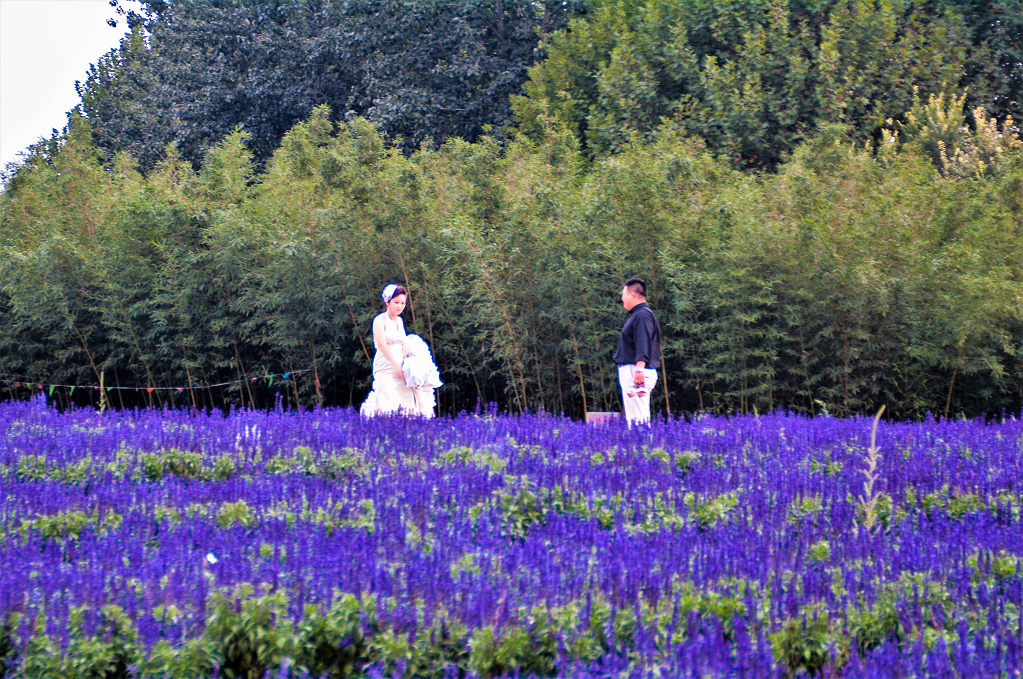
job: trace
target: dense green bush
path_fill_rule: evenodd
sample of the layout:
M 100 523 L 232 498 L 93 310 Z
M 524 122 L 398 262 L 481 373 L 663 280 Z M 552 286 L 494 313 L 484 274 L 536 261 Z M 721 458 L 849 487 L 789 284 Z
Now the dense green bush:
M 797 146 L 831 123 L 848 125 L 858 139 L 877 135 L 888 116 L 903 119 L 917 88 L 929 93 L 968 88 L 971 107 L 980 105 L 1002 120 L 1018 111 L 1023 97 L 1018 36 L 1023 26 L 1018 0 L 997 0 L 981 4 L 965 0 L 910 2 L 890 0 L 795 1 L 759 0 L 591 0 L 588 12 L 544 39 L 545 59 L 530 67 L 523 95 L 512 97 L 517 123 L 527 133 L 538 129 L 538 119 L 553 114 L 568 124 L 590 156 L 618 152 L 638 136 L 646 138 L 663 126 L 682 128 L 705 139 L 712 151 L 743 167 L 774 168 Z
M 883 402 L 894 417 L 1017 412 L 1023 405 L 1023 220 L 1023 150 L 1010 125 L 969 123 L 962 99 L 920 98 L 903 125 L 892 124 L 878 150 L 848 143 L 845 127 L 828 127 L 802 145 L 771 175 L 743 174 L 711 155 L 699 140 L 670 130 L 587 165 L 571 132 L 548 120 L 539 140 L 449 142 L 405 156 L 362 119 L 336 126 L 324 107 L 289 132 L 262 174 L 255 173 L 243 131 L 235 132 L 210 152 L 200 173 L 172 156 L 144 178 L 125 156 L 105 168 L 80 119 L 51 158 L 34 157 L 0 197 L 0 386 L 9 397 L 43 389 L 62 401 L 199 406 L 340 403 L 358 405 L 370 385 L 370 328 L 383 284 L 394 279 L 412 290 L 405 325 L 429 341 L 446 384 L 438 393 L 441 412 L 493 401 L 508 409 L 582 412 L 617 408 L 618 390 L 610 359 L 624 315 L 616 295 L 625 277 L 644 274 L 662 322 L 665 362 L 654 406 L 662 410 L 751 411 L 784 408 L 815 413 L 873 412 Z M 198 474 L 185 453 L 145 473 Z M 943 155 L 931 153 L 949 125 L 958 129 Z

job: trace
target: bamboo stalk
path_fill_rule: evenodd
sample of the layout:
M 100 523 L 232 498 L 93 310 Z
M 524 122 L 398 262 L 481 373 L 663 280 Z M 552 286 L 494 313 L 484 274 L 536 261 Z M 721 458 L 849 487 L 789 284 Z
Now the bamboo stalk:
M 410 283 L 403 255 L 399 252 L 398 254 L 400 267 L 404 278 L 406 290 L 411 290 Z M 415 313 L 414 302 L 410 293 L 407 298 L 412 321 L 414 324 L 415 320 Z
M 106 395 L 105 384 L 105 372 L 101 370 L 99 374 L 100 398 L 100 413 L 104 412 L 108 406 Z
M 322 407 L 323 403 L 323 395 L 319 378 L 317 360 L 315 348 L 315 343 L 310 339 L 310 348 L 313 360 L 314 386 L 318 405 Z
M 343 283 L 339 279 L 339 284 L 341 288 L 344 299 L 344 303 L 348 311 L 352 321 L 354 330 L 367 360 L 372 366 L 372 358 L 369 353 L 362 336 L 359 332 L 359 325 L 355 315 L 354 310 L 348 300 L 348 295 Z
M 292 390 L 294 393 L 296 400 L 296 410 L 300 408 L 301 401 L 298 389 L 298 382 L 297 378 L 292 378 L 291 382 Z M 289 360 L 289 370 L 294 376 L 294 370 L 293 363 Z
M 478 399 L 480 402 L 484 402 L 484 395 L 481 384 L 476 373 L 475 367 L 470 358 L 460 337 L 456 334 L 455 338 L 457 342 L 459 353 L 464 360 L 472 377 L 477 393 Z
M 539 404 L 541 412 L 545 410 L 544 390 L 542 384 L 541 361 L 538 353 L 540 336 L 536 321 L 535 305 L 530 301 L 530 316 L 532 329 L 533 345 L 533 358 L 536 372 L 537 382 L 537 390 L 539 397 Z
M 189 395 L 194 409 L 197 409 L 197 406 L 194 392 L 193 383 L 187 363 L 185 365 L 186 375 L 189 387 Z
M 947 392 L 946 402 L 944 410 L 944 417 L 948 419 L 951 401 L 955 383 L 962 362 L 963 344 L 961 341 L 958 350 L 957 361 L 952 374 Z
M 580 386 L 583 404 L 584 417 L 588 410 L 586 393 L 584 379 L 581 367 L 581 362 L 579 358 L 579 349 L 576 335 L 573 332 L 572 337 L 574 346 L 574 350 L 576 358 L 576 365 Z
M 232 342 L 236 360 L 236 365 L 241 383 L 239 390 L 243 408 L 244 406 L 244 392 L 248 391 L 251 406 L 256 407 L 255 401 L 248 380 L 246 379 L 242 362 L 236 338 Z
M 121 408 L 124 409 L 125 405 L 123 398 L 123 391 L 119 382 L 119 378 L 116 368 L 114 374 L 115 385 L 118 389 L 116 391 Z
M 103 378 L 103 373 L 98 368 L 85 340 L 69 312 L 67 315 L 70 322 L 71 327 L 77 336 L 89 360 L 90 365 L 98 379 L 99 379 L 102 384 Z

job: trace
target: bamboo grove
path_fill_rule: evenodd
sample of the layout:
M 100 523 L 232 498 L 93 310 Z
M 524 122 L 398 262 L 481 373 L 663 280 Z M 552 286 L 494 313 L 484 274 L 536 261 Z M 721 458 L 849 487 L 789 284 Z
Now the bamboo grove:
M 101 384 L 138 388 L 109 393 L 113 405 L 267 406 L 276 399 L 286 407 L 360 403 L 370 384 L 371 318 L 380 311 L 379 288 L 392 280 L 411 290 L 405 325 L 429 341 L 447 385 L 437 393 L 442 414 L 495 402 L 502 409 L 569 413 L 618 409 L 610 359 L 624 315 L 618 298 L 621 282 L 630 275 L 645 275 L 664 333 L 665 370 L 655 405 L 662 412 L 760 412 L 776 409 L 838 414 L 872 412 L 883 403 L 896 418 L 1018 413 L 1023 403 L 1023 150 L 1011 127 L 963 110 L 963 99 L 930 97 L 873 145 L 852 145 L 842 128 L 825 126 L 768 175 L 737 171 L 671 125 L 604 158 L 588 161 L 571 131 L 548 119 L 532 138 L 427 143 L 412 154 L 401 153 L 368 121 L 333 122 L 325 106 L 291 129 L 262 171 L 256 171 L 243 131 L 234 131 L 208 152 L 198 172 L 168 149 L 164 162 L 143 177 L 126 154 L 102 165 L 87 123 L 74 118 L 63 143 L 31 158 L 0 196 L 0 395 L 23 398 L 26 384 L 58 384 L 56 400 L 98 403 Z M 257 375 L 296 373 L 271 385 Z

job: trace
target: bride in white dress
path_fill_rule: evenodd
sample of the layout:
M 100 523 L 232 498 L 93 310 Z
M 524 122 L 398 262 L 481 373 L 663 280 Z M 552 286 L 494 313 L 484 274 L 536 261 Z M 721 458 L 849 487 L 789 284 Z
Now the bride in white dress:
M 376 351 L 373 361 L 373 387 L 360 409 L 361 414 L 368 417 L 378 414 L 395 413 L 414 414 L 432 417 L 434 404 L 433 391 L 434 386 L 440 386 L 439 377 L 434 385 L 418 383 L 414 385 L 408 385 L 403 365 L 406 355 L 413 352 L 405 350 L 406 333 L 401 315 L 405 307 L 408 293 L 404 287 L 390 282 L 381 292 L 386 310 L 373 319 L 373 340 Z

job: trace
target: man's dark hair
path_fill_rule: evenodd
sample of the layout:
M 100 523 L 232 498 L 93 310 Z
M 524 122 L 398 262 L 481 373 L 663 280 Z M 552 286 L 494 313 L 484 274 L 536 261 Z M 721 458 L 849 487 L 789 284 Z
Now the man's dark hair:
M 645 298 L 646 296 L 646 283 L 642 278 L 634 277 L 626 281 L 625 286 L 633 292 Z

